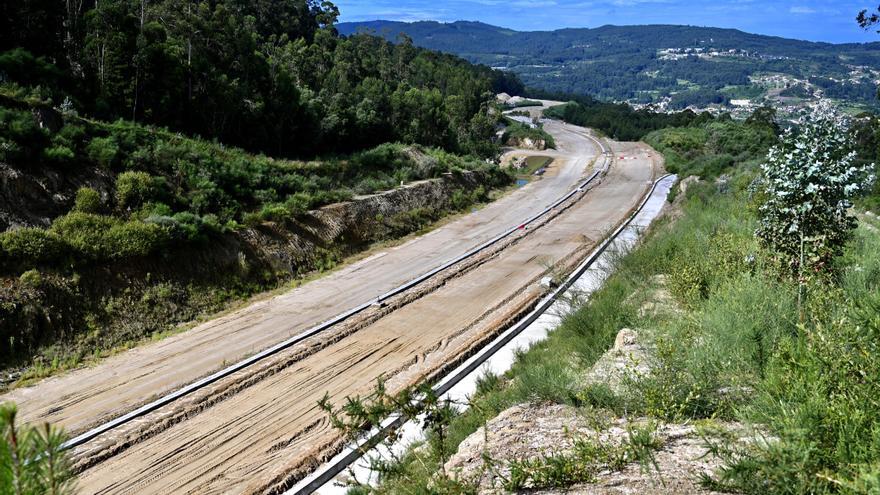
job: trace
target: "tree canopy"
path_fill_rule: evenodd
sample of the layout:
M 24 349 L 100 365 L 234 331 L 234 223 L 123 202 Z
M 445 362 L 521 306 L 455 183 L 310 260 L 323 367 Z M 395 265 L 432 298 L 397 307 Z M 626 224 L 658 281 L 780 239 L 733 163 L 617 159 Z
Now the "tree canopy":
M 451 56 L 416 48 L 407 39 L 395 45 L 370 35 L 339 36 L 334 25 L 339 10 L 331 3 L 306 0 L 70 0 L 65 3 L 40 0 L 5 2 L 0 9 L 0 73 L 4 82 L 35 89 L 37 96 L 104 120 L 124 119 L 161 126 L 271 154 L 293 156 L 352 151 L 389 141 L 416 142 L 462 152 L 485 152 L 483 141 L 491 134 L 494 122 L 488 115 L 487 102 L 496 85 L 502 89 L 517 85 L 510 77 Z

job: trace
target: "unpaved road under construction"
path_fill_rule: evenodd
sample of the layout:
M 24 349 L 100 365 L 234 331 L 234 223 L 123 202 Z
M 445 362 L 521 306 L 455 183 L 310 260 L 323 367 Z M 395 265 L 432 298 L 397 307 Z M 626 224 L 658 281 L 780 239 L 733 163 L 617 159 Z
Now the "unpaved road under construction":
M 543 177 L 475 212 L 405 244 L 379 252 L 368 258 L 278 296 L 257 303 L 174 336 L 108 358 L 99 365 L 43 381 L 34 386 L 16 390 L 0 398 L 18 403 L 21 421 L 33 423 L 47 421 L 65 427 L 69 434 L 77 434 L 97 424 L 127 412 L 146 402 L 262 350 L 389 291 L 488 240 L 541 210 L 572 189 L 599 152 L 595 142 L 584 137 L 584 129 L 555 122 L 547 125 L 556 138 L 559 150 L 536 153 L 558 158 Z
M 168 405 L 115 431 L 108 432 L 77 450 L 82 493 L 246 493 L 279 490 L 297 478 L 339 443 L 316 403 L 327 392 L 337 403 L 348 395 L 369 393 L 379 375 L 389 376 L 392 389 L 418 382 L 469 352 L 524 311 L 542 292 L 536 281 L 547 272 L 547 265 L 574 263 L 636 206 L 659 169 L 654 153 L 643 145 L 610 143 L 616 157 L 606 178 L 553 218 L 515 236 L 503 246 L 389 301 L 387 305 L 285 350 L 259 366 L 238 373 L 187 399 Z M 177 336 L 114 357 L 99 366 L 43 382 L 5 397 L 18 401 L 26 421 L 52 420 L 77 433 L 99 421 L 122 413 L 162 392 L 167 392 L 243 356 L 266 347 L 390 289 L 497 234 L 544 207 L 572 188 L 599 151 L 581 128 L 550 122 L 545 128 L 553 134 L 560 149 L 550 154 L 557 158 L 546 177 L 477 212 L 418 239 L 265 302 L 261 302 Z

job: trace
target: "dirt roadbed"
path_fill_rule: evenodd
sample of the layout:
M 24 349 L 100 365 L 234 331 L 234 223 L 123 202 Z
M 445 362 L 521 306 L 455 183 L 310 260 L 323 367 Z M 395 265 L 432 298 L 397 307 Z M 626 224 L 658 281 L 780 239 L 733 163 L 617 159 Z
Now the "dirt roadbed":
M 614 165 L 603 182 L 559 216 L 472 269 L 443 282 L 441 286 L 369 324 L 307 354 L 278 356 L 288 363 L 206 407 L 175 418 L 150 437 L 134 431 L 110 433 L 105 441 L 118 446 L 114 454 L 83 471 L 79 484 L 87 493 L 256 493 L 283 489 L 335 448 L 339 439 L 316 404 L 327 392 L 337 403 L 348 395 L 368 393 L 379 376 L 391 377 L 388 383 L 392 389 L 415 383 L 455 362 L 529 308 L 541 292 L 536 283 L 552 263 L 573 263 L 636 206 L 657 171 L 647 151 L 632 145 L 622 145 L 614 151 L 636 157 Z M 143 419 L 143 424 L 156 425 L 173 414 L 167 410 Z

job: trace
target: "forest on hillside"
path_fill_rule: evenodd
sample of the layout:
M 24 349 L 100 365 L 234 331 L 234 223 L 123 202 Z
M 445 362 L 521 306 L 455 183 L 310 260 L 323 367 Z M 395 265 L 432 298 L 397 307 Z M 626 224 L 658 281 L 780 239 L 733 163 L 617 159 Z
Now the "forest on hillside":
M 788 79 L 780 84 L 809 84 L 827 97 L 868 106 L 877 105 L 877 70 L 880 66 L 880 43 L 835 45 L 751 34 L 731 29 L 667 25 L 616 26 L 521 32 L 477 22 L 440 23 L 429 21 L 409 23 L 389 21 L 360 22 L 339 24 L 342 33 L 373 32 L 394 41 L 403 32 L 417 45 L 459 55 L 473 62 L 507 69 L 517 74 L 526 85 L 547 91 L 588 95 L 604 100 L 650 103 L 671 96 L 673 109 L 727 102 L 742 92 L 752 92 L 749 98 L 765 95 L 775 83 L 755 83 L 754 78 L 781 75 Z
M 560 101 L 567 101 L 567 103 L 549 108 L 544 112 L 545 116 L 581 126 L 597 129 L 617 140 L 628 141 L 636 141 L 641 139 L 649 132 L 663 128 L 696 125 L 712 120 L 713 116 L 708 113 L 698 114 L 689 110 L 667 114 L 653 112 L 646 110 L 634 110 L 629 104 L 603 102 L 589 96 L 582 96 L 536 90 L 530 90 L 530 94 L 543 98 Z
M 476 66 L 456 57 L 423 50 L 406 43 L 394 45 L 374 36 L 340 37 L 334 25 L 339 11 L 330 1 L 229 0 L 203 1 L 177 0 L 72 0 L 65 3 L 43 0 L 26 0 L 0 4 L 0 81 L 3 95 L 17 100 L 40 101 L 101 120 L 121 119 L 159 126 L 269 154 L 296 157 L 354 151 L 390 141 L 413 142 L 468 153 L 485 153 L 485 139 L 493 133 L 494 121 L 487 113 L 487 103 L 493 91 L 509 89 L 510 77 L 482 66 Z

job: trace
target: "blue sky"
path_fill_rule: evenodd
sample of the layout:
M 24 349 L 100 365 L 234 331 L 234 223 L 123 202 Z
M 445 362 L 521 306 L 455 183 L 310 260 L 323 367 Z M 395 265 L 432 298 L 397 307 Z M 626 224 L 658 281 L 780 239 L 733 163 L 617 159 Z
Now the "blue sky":
M 550 30 L 565 27 L 596 27 L 607 24 L 627 25 L 636 24 L 681 24 L 735 28 L 749 32 L 817 41 L 840 42 L 880 41 L 880 33 L 862 31 L 853 20 L 861 9 L 878 6 L 880 1 L 821 0 L 728 0 L 706 1 L 670 0 L 335 0 L 342 13 L 340 21 L 358 21 L 380 19 L 408 21 L 433 20 L 448 22 L 459 20 L 474 20 L 519 30 Z

